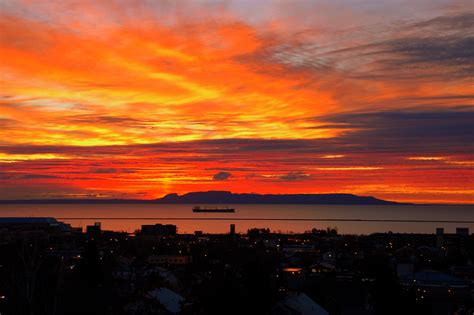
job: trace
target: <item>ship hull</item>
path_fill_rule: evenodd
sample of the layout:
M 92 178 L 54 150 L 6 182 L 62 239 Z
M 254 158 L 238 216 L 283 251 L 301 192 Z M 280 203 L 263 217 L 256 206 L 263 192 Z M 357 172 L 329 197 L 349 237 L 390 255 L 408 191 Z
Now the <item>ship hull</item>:
M 200 213 L 234 213 L 235 211 L 235 209 L 193 209 L 193 212 Z

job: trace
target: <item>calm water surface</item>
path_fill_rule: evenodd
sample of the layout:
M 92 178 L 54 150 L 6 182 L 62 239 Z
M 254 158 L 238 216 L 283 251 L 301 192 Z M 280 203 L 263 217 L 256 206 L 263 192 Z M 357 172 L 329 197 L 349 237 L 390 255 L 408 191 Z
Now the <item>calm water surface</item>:
M 227 205 L 236 209 L 236 213 L 192 213 L 192 205 L 162 204 L 158 205 L 140 204 L 122 205 L 118 204 L 108 205 L 36 205 L 26 204 L 22 205 L 0 205 L 0 217 L 17 216 L 27 217 L 42 216 L 55 217 L 76 227 L 82 227 L 100 220 L 104 229 L 133 232 L 143 224 L 170 223 L 177 225 L 179 233 L 191 233 L 197 230 L 212 233 L 228 232 L 230 224 L 235 223 L 237 232 L 244 232 L 253 227 L 269 227 L 272 231 L 293 232 L 301 232 L 315 228 L 337 227 L 340 233 L 357 234 L 366 234 L 376 232 L 384 232 L 433 233 L 436 227 L 444 227 L 447 233 L 453 233 L 456 227 L 467 227 L 474 233 L 474 223 L 388 222 L 311 221 L 310 219 L 323 219 L 400 220 L 459 221 L 474 221 L 474 206 L 445 205 L 427 206 L 416 205 L 412 206 L 348 205 Z M 294 219 L 308 219 L 295 222 Z M 273 220 L 275 219 L 292 219 L 294 220 Z

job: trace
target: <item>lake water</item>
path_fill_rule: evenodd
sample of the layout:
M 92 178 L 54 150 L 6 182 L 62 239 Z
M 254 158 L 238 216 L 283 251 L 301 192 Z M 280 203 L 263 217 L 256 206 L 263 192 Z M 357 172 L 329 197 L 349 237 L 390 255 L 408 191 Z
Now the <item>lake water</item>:
M 436 227 L 444 227 L 446 233 L 454 233 L 457 227 L 467 227 L 474 233 L 474 205 L 465 206 L 453 205 L 413 205 L 407 206 L 351 205 L 227 205 L 236 209 L 236 213 L 192 213 L 192 205 L 182 204 L 166 204 L 152 205 L 148 204 L 74 205 L 46 205 L 20 204 L 18 205 L 0 205 L 0 217 L 18 216 L 25 217 L 44 216 L 59 218 L 63 221 L 77 227 L 84 227 L 95 222 L 101 221 L 103 229 L 132 232 L 140 228 L 142 224 L 169 223 L 177 225 L 179 233 L 192 233 L 197 230 L 212 233 L 223 233 L 229 231 L 230 224 L 235 224 L 237 232 L 245 232 L 251 227 L 269 228 L 273 231 L 292 232 L 301 232 L 315 228 L 337 227 L 340 233 L 353 234 L 366 234 L 376 232 L 434 233 Z M 464 221 L 455 223 L 439 222 L 394 222 L 366 221 L 339 221 L 338 220 L 362 220 L 455 221 Z

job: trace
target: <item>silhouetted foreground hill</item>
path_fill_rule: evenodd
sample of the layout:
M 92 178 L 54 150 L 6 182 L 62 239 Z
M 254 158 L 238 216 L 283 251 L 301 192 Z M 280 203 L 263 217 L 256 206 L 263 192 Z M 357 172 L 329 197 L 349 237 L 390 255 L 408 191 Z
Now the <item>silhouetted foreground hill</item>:
M 395 202 L 387 201 L 368 196 L 358 196 L 351 194 L 250 194 L 248 193 L 236 194 L 226 191 L 209 191 L 205 192 L 192 192 L 181 195 L 175 193 L 169 194 L 162 198 L 154 200 L 111 199 L 56 199 L 34 200 L 0 200 L 0 204 L 129 204 L 138 203 L 161 204 L 312 204 L 355 205 L 389 205 L 402 204 Z

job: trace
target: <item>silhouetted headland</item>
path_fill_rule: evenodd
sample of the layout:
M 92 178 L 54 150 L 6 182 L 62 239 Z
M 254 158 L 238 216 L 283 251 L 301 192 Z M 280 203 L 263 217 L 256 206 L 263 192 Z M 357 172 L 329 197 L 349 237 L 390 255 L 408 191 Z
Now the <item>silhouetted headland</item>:
M 408 203 L 401 203 L 383 200 L 370 196 L 359 196 L 351 194 L 272 194 L 234 193 L 227 191 L 207 191 L 205 192 L 192 192 L 181 195 L 174 193 L 169 194 L 161 198 L 152 200 L 126 199 L 49 199 L 23 200 L 0 200 L 0 204 L 135 204 L 139 203 L 152 204 L 287 204 L 314 205 L 318 204 L 325 205 L 403 205 Z

